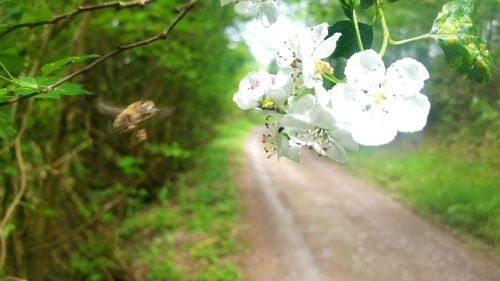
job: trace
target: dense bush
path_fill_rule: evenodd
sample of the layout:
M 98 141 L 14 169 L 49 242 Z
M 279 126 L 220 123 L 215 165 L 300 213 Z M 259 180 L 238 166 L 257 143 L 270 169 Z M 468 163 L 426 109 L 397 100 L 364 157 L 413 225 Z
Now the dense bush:
M 232 11 L 220 9 L 218 1 L 201 1 L 172 31 L 166 40 L 124 52 L 110 59 L 71 81 L 83 85 L 90 95 L 76 97 L 64 96 L 58 100 L 30 99 L 0 108 L 0 214 L 5 214 L 17 195 L 24 194 L 13 214 L 3 228 L 3 273 L 34 280 L 86 278 L 90 280 L 131 278 L 129 265 L 121 253 L 116 231 L 123 219 L 136 213 L 144 203 L 157 200 L 164 183 L 177 180 L 177 175 L 191 166 L 198 150 L 212 138 L 214 125 L 230 116 L 230 95 L 248 55 L 241 45 L 229 50 L 224 28 L 232 22 Z M 134 42 L 157 34 L 166 28 L 176 15 L 176 9 L 182 2 L 170 0 L 147 1 L 143 8 L 105 9 L 80 14 L 53 24 L 13 30 L 0 39 L 0 60 L 14 77 L 42 75 L 42 65 L 62 58 L 90 54 L 102 55 L 115 49 L 116 45 Z M 159 105 L 174 108 L 173 114 L 149 119 L 146 125 L 149 136 L 148 144 L 134 145 L 128 135 L 112 133 L 112 118 L 99 112 L 97 104 L 103 102 L 118 106 L 124 106 L 138 100 L 152 100 Z M 98 4 L 106 1 L 0 1 L 0 33 L 11 24 L 44 20 L 75 9 L 80 4 Z M 83 67 L 84 63 L 68 64 L 52 74 L 61 77 Z M 3 79 L 0 86 L 7 85 Z

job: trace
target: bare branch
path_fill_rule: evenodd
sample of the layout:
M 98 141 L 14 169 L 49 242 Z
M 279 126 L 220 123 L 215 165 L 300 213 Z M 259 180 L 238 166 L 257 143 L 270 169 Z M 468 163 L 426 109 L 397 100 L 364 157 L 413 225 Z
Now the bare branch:
M 62 78 L 58 81 L 50 85 L 43 89 L 39 92 L 35 92 L 24 96 L 17 97 L 7 101 L 0 102 L 0 106 L 10 105 L 22 100 L 42 94 L 50 92 L 50 91 L 73 78 L 86 72 L 93 68 L 97 65 L 116 55 L 128 50 L 142 46 L 147 45 L 159 40 L 165 40 L 173 29 L 182 18 L 191 10 L 195 7 L 199 0 L 192 0 L 185 5 L 183 5 L 179 13 L 173 21 L 161 32 L 153 36 L 140 41 L 124 45 L 118 45 L 116 49 L 104 55 L 98 59 L 94 61 L 85 67 Z
M 79 6 L 74 10 L 60 15 L 54 16 L 52 19 L 48 20 L 33 22 L 21 23 L 19 24 L 7 25 L 7 30 L 0 34 L 0 38 L 1 38 L 13 31 L 20 28 L 33 28 L 39 26 L 50 24 L 56 24 L 63 20 L 69 20 L 75 16 L 81 13 L 103 9 L 110 8 L 122 9 L 129 8 L 138 7 L 142 8 L 154 0 L 138 0 L 127 2 L 115 1 L 104 3 L 91 5 Z

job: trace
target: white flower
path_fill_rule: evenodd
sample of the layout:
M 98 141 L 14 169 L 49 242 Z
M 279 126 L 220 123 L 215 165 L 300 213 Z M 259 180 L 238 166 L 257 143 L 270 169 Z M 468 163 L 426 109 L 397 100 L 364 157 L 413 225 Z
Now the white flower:
M 317 101 L 313 95 L 307 94 L 292 103 L 290 107 L 289 113 L 284 115 L 281 120 L 281 124 L 288 133 L 291 139 L 298 143 L 301 143 L 313 149 L 318 153 L 337 161 L 344 162 L 348 160 L 345 148 L 352 150 L 357 150 L 357 144 L 353 140 L 350 133 L 344 125 L 338 122 L 332 109 Z
M 266 110 L 271 114 L 281 110 L 285 105 L 292 87 L 289 76 L 285 73 L 280 71 L 276 75 L 272 75 L 264 71 L 260 70 L 249 73 L 240 83 L 238 92 L 233 96 L 233 100 L 240 108 L 245 110 L 254 108 Z
M 430 108 L 430 104 L 427 97 L 419 92 L 424 87 L 424 81 L 428 79 L 429 75 L 425 67 L 415 59 L 407 58 L 396 61 L 386 70 L 381 58 L 373 49 L 355 53 L 347 62 L 345 73 L 348 82 L 338 84 L 330 91 L 331 103 L 338 120 L 349 124 L 354 140 L 363 145 L 380 145 L 385 144 L 393 140 L 398 132 L 413 132 L 421 130 L 425 125 Z
M 322 24 L 309 28 L 301 30 L 291 38 L 286 41 L 277 53 L 277 64 L 282 68 L 293 68 L 294 80 L 301 79 L 306 88 L 313 88 L 317 83 L 322 81 L 321 73 L 334 71 L 330 65 L 322 60 L 330 56 L 335 50 L 337 41 L 342 33 L 335 33 L 332 37 L 326 38 L 328 34 L 328 23 L 322 23 Z
M 234 8 L 237 13 L 244 16 L 257 16 L 257 15 L 261 18 L 263 25 L 267 27 L 275 23 L 277 19 L 279 14 L 279 10 L 280 0 L 221 0 L 221 5 L 223 6 L 233 2 L 237 2 Z
M 300 154 L 302 145 L 300 142 L 289 136 L 285 129 L 280 123 L 279 117 L 276 122 L 272 124 L 266 122 L 266 126 L 271 132 L 263 135 L 263 143 L 266 145 L 265 150 L 268 154 L 268 158 L 272 157 L 276 153 L 279 160 L 281 157 L 285 157 L 295 162 L 300 162 Z M 268 119 L 269 122 L 269 116 Z
M 241 109 L 245 110 L 254 108 L 258 107 L 264 96 L 264 95 L 268 93 L 271 88 L 273 80 L 273 76 L 263 70 L 250 72 L 240 83 L 239 86 L 239 91 L 233 96 L 233 100 Z

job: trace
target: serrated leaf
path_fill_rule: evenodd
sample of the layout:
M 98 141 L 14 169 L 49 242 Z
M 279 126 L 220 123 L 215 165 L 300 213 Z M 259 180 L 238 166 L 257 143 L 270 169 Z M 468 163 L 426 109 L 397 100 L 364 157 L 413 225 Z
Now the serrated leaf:
M 6 141 L 10 140 L 16 133 L 16 127 L 14 122 L 12 118 L 10 109 L 6 108 L 0 108 L 0 139 Z
M 82 62 L 87 60 L 92 59 L 99 57 L 99 55 L 93 54 L 89 55 L 81 56 L 76 56 L 64 58 L 57 61 L 46 64 L 42 67 L 42 74 L 45 76 L 67 65 L 74 63 Z
M 352 56 L 356 52 L 360 51 L 358 45 L 356 33 L 352 22 L 347 20 L 339 21 L 329 27 L 328 31 L 330 36 L 337 32 L 343 33 L 337 42 L 337 46 L 334 52 L 331 57 L 336 58 L 341 57 L 348 58 Z M 367 49 L 371 48 L 373 41 L 373 30 L 371 25 L 366 24 L 362 23 L 358 23 L 359 28 L 364 48 Z
M 486 47 L 486 43 L 481 39 L 473 21 L 477 8 L 477 0 L 454 0 L 444 5 L 434 22 L 430 35 L 436 40 L 443 50 L 447 61 L 450 66 L 461 74 L 464 74 L 468 79 L 472 79 L 479 83 L 486 80 L 487 81 L 491 79 L 492 58 Z

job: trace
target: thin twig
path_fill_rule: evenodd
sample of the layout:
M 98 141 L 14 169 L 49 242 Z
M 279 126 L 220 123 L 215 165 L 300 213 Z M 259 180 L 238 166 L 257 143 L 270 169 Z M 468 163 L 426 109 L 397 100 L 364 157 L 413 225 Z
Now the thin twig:
M 119 1 L 115 1 L 104 3 L 91 5 L 79 6 L 74 10 L 63 14 L 52 17 L 52 19 L 40 21 L 23 23 L 10 25 L 7 25 L 7 29 L 2 33 L 0 34 L 0 38 L 1 38 L 13 31 L 20 28 L 33 28 L 39 26 L 50 24 L 56 24 L 63 20 L 69 20 L 73 17 L 81 13 L 103 9 L 110 8 L 123 9 L 127 8 L 138 7 L 142 8 L 154 0 L 139 0 L 137 1 L 123 2 Z
M 26 99 L 42 94 L 47 93 L 64 83 L 79 75 L 88 71 L 93 68 L 97 65 L 116 55 L 121 53 L 127 50 L 135 48 L 152 43 L 159 40 L 165 40 L 170 33 L 177 24 L 191 9 L 195 7 L 199 0 L 192 0 L 187 4 L 183 6 L 182 5 L 182 9 L 176 17 L 165 30 L 158 34 L 149 38 L 129 44 L 123 45 L 119 45 L 115 50 L 108 53 L 99 58 L 83 68 L 64 77 L 58 81 L 48 86 L 41 91 L 32 93 L 27 95 L 15 98 L 8 101 L 0 102 L 0 106 L 10 105 L 24 99 Z

